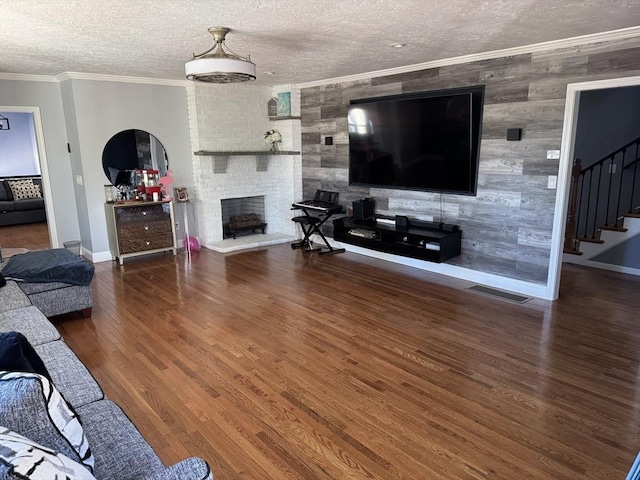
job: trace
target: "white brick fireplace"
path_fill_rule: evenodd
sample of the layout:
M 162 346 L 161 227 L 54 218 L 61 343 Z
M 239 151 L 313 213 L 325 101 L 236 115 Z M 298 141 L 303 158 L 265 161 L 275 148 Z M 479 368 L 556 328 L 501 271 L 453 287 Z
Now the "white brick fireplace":
M 223 252 L 290 241 L 296 236 L 292 219 L 291 204 L 302 197 L 301 155 L 193 155 L 194 182 L 200 241 L 204 247 Z M 189 111 L 191 142 L 194 151 L 234 152 L 267 151 L 269 146 L 263 140 L 264 131 L 277 129 L 284 137 L 279 149 L 299 152 L 301 148 L 300 120 L 270 121 L 267 115 L 267 101 L 279 91 L 291 91 L 292 103 L 292 112 L 299 112 L 299 92 L 286 85 L 278 89 L 243 84 L 223 85 L 199 84 L 189 82 L 187 89 Z M 225 199 L 264 196 L 265 221 L 268 225 L 266 235 L 259 233 L 238 235 L 237 239 L 223 239 L 222 212 L 221 200 Z

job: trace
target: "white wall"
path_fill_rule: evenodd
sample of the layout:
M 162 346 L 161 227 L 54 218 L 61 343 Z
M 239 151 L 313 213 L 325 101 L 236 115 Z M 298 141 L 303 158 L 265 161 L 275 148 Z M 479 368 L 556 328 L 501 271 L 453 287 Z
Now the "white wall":
M 40 108 L 52 187 L 52 196 L 59 242 L 82 239 L 83 250 L 95 261 L 110 259 L 104 207 L 103 185 L 108 182 L 102 170 L 102 151 L 106 143 L 114 134 L 127 129 L 142 129 L 152 134 L 165 146 L 174 178 L 174 185 L 193 187 L 192 152 L 189 135 L 186 91 L 183 85 L 163 85 L 68 78 L 60 83 L 51 77 L 50 81 L 12 80 L 0 79 L 0 106 L 35 106 Z M 82 186 L 76 182 L 76 176 L 82 177 Z M 67 141 L 71 148 L 71 154 L 67 150 Z
M 0 106 L 39 107 L 43 125 L 45 146 L 47 157 L 51 182 L 52 194 L 51 200 L 55 208 L 55 224 L 60 245 L 53 245 L 54 247 L 61 246 L 63 241 L 79 239 L 79 226 L 76 211 L 76 201 L 74 196 L 69 194 L 73 189 L 71 166 L 69 154 L 67 150 L 67 136 L 60 87 L 57 82 L 43 81 L 29 81 L 0 79 Z
M 25 175 L 40 175 L 40 170 L 34 126 L 34 117 L 32 113 L 16 112 L 9 112 L 3 111 L 0 114 L 9 120 L 10 130 L 0 130 L 0 177 L 4 176 Z
M 78 175 L 82 176 L 83 186 L 76 185 L 76 193 L 80 206 L 79 211 L 83 248 L 90 250 L 94 261 L 106 260 L 110 258 L 105 214 L 103 185 L 109 182 L 102 169 L 102 154 L 104 146 L 111 137 L 122 130 L 135 129 L 144 130 L 154 135 L 165 147 L 174 179 L 174 185 L 193 186 L 186 93 L 184 86 L 157 85 L 78 79 L 68 79 L 61 82 L 70 143 L 72 148 L 72 166 L 74 178 Z

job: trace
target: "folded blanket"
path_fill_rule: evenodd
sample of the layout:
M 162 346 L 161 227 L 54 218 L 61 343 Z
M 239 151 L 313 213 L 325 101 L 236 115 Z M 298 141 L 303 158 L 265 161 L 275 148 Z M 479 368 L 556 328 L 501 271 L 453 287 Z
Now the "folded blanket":
M 38 283 L 59 282 L 76 285 L 90 285 L 94 272 L 94 266 L 75 255 L 66 249 L 54 249 L 50 250 L 35 251 L 12 256 L 6 263 L 1 273 L 5 278 L 23 282 Z

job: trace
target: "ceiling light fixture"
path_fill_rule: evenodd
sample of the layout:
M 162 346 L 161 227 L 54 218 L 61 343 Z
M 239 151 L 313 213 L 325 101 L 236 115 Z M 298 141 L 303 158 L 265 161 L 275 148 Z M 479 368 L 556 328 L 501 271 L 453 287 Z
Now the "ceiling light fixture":
M 213 36 L 215 43 L 210 49 L 199 55 L 193 54 L 193 59 L 189 61 L 185 64 L 186 77 L 188 80 L 212 83 L 236 83 L 256 80 L 256 66 L 251 61 L 249 56 L 243 57 L 231 51 L 227 46 L 225 42 L 225 35 L 230 32 L 230 28 L 215 26 L 208 29 L 209 33 Z
M 406 46 L 406 44 L 402 43 L 393 43 L 395 44 L 391 44 L 390 47 L 395 48 L 402 48 Z

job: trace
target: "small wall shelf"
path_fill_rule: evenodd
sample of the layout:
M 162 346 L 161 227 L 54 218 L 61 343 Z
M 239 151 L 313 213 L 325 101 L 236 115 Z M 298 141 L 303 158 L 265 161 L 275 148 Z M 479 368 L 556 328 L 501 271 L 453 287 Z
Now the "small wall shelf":
M 252 156 L 256 157 L 256 171 L 267 171 L 268 159 L 271 156 L 296 155 L 300 155 L 301 151 L 227 151 L 211 151 L 201 150 L 194 152 L 194 155 L 199 156 L 209 156 L 213 157 L 214 163 L 214 174 L 221 174 L 226 173 L 229 157 L 234 156 Z

